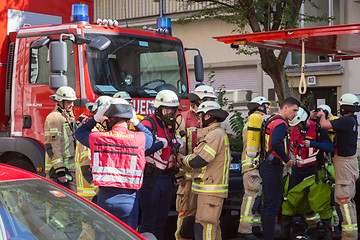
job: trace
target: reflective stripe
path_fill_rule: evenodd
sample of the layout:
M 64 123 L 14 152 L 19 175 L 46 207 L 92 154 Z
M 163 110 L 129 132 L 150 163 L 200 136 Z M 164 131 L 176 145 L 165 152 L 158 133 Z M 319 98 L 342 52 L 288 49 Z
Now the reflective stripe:
M 67 133 L 67 129 L 71 128 L 70 127 L 68 123 L 64 123 L 63 125 L 64 135 L 65 153 L 68 158 L 71 156 L 71 155 L 69 151 L 70 142 L 69 137 Z
M 253 219 L 254 221 L 253 217 L 249 216 L 247 216 L 241 215 L 240 218 L 240 222 L 244 222 L 253 223 L 254 222 Z
M 178 236 L 180 232 L 181 227 L 180 222 L 180 218 L 178 215 L 177 222 L 177 227 L 176 231 L 174 235 L 175 235 L 175 239 L 178 240 L 179 240 Z
M 91 196 L 95 196 L 96 194 L 96 192 L 92 189 L 94 188 L 82 188 L 78 187 L 77 189 L 77 193 L 78 195 L 86 197 Z M 94 189 L 96 189 L 95 187 Z
M 227 192 L 228 190 L 228 185 L 216 185 L 200 184 L 193 182 L 192 185 L 192 190 L 194 190 L 196 192 Z
M 309 216 L 306 216 L 306 221 L 312 221 L 320 219 L 320 217 L 319 213 L 315 213 L 311 216 L 307 215 Z
M 212 149 L 212 148 L 207 145 L 205 145 L 203 149 L 213 156 L 214 158 L 216 154 L 216 151 Z
M 187 134 L 188 132 L 187 136 L 188 144 L 187 143 L 188 150 L 188 154 L 192 154 L 193 152 L 193 134 L 196 133 L 197 129 L 196 127 L 190 127 L 188 128 L 187 129 Z M 185 137 L 185 141 L 186 143 L 186 139 Z
M 247 199 L 247 201 L 245 209 L 245 214 L 244 212 L 245 216 L 249 216 L 249 213 L 252 201 L 252 197 L 250 195 Z
M 253 222 L 254 224 L 258 224 L 261 223 L 261 217 L 254 217 L 254 221 Z
M 230 154 L 229 141 L 227 135 L 225 135 L 224 138 L 224 142 L 226 147 L 225 151 L 225 155 L 224 158 L 225 158 L 223 170 L 223 179 L 222 184 L 228 184 L 229 180 L 229 170 L 231 159 Z
M 184 157 L 186 158 L 183 159 L 183 163 L 188 167 L 190 167 L 189 162 L 189 160 L 191 156 L 191 154 L 188 155 Z
M 211 240 L 211 233 L 213 229 L 213 224 L 207 224 L 206 227 L 206 237 L 205 235 L 206 239 L 207 240 Z

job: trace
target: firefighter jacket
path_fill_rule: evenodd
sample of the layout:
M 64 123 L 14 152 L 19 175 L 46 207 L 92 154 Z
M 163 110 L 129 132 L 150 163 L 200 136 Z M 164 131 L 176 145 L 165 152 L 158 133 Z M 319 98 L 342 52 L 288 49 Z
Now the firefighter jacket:
M 259 156 L 260 154 L 254 159 L 249 158 L 246 153 L 248 129 L 248 122 L 245 123 L 243 130 L 243 149 L 241 157 L 241 171 L 243 175 L 246 172 L 257 168 L 257 164 L 254 164 L 256 161 L 258 164 L 259 160 Z M 252 114 L 260 114 L 262 118 L 263 122 L 266 118 L 270 117 L 269 116 L 260 111 L 256 111 Z
M 272 133 L 275 128 L 275 127 L 283 123 L 285 123 L 286 127 L 287 130 L 288 126 L 288 123 L 279 115 L 275 115 L 273 116 L 269 117 L 270 121 L 267 125 L 265 131 L 265 150 L 269 155 L 270 153 L 274 156 L 282 161 L 282 160 L 275 151 L 274 152 L 271 146 Z M 285 151 L 288 155 L 288 145 L 289 147 L 288 140 L 288 133 L 286 133 L 285 136 L 283 144 Z M 273 119 L 275 120 L 270 120 Z
M 294 155 L 296 159 L 296 163 L 298 167 L 302 167 L 310 165 L 314 165 L 316 161 L 316 156 L 319 151 L 316 147 L 305 148 L 298 146 L 303 143 L 304 140 L 307 140 L 316 141 L 316 136 L 317 134 L 315 130 L 316 128 L 316 123 L 312 121 L 308 121 L 310 122 L 310 126 L 306 133 L 302 135 L 300 130 L 299 130 L 294 127 L 291 128 L 291 135 L 290 139 L 292 144 L 292 148 L 293 154 Z
M 92 169 L 94 184 L 98 186 L 115 187 L 129 189 L 140 189 L 143 181 L 143 172 L 145 165 L 145 134 L 142 132 L 136 132 L 129 130 L 125 127 L 119 126 L 114 126 L 112 130 L 108 132 L 91 132 L 89 138 L 89 143 L 91 151 Z
M 196 114 L 192 107 L 189 111 L 181 112 L 181 114 L 177 119 L 178 125 L 179 123 L 179 127 L 176 131 L 176 135 L 177 137 L 182 139 L 183 141 L 183 146 L 179 149 L 179 153 L 183 154 L 184 155 L 192 154 L 193 150 L 196 146 L 197 142 L 197 130 L 198 122 L 195 114 Z M 176 176 L 177 179 L 181 179 L 184 178 L 188 180 L 191 180 L 191 168 L 188 168 L 185 166 L 180 169 L 180 171 Z M 180 131 L 183 131 L 185 134 L 185 136 L 180 136 Z
M 197 194 L 210 195 L 225 198 L 228 196 L 229 172 L 229 168 L 231 160 L 229 144 L 228 138 L 224 130 L 220 128 L 220 123 L 215 123 L 205 128 L 198 129 L 197 135 L 198 139 L 198 144 L 193 153 L 186 156 L 183 161 L 186 166 L 190 167 L 189 162 L 197 156 L 199 156 L 205 160 L 208 164 L 201 168 L 194 168 L 192 172 L 192 190 Z
M 96 194 L 97 196 L 98 190 L 98 186 L 94 186 L 91 165 L 91 153 L 90 149 L 83 145 L 79 142 L 77 142 L 76 149 L 76 154 L 75 158 L 76 166 L 76 174 L 77 190 L 77 194 L 91 201 Z M 93 131 L 99 131 L 104 132 L 104 129 L 101 124 L 97 123 L 97 124 Z
M 66 168 L 71 171 L 75 171 L 75 140 L 74 136 L 75 128 L 75 124 L 74 122 L 75 118 L 72 112 L 68 112 L 60 108 L 59 105 L 56 105 L 54 110 L 46 117 L 45 124 L 45 152 L 46 150 L 45 159 L 45 172 L 48 173 L 52 167 L 57 173 L 62 171 Z
M 153 123 L 157 125 L 153 127 L 153 125 L 149 120 L 145 118 L 141 123 L 145 126 L 151 129 L 154 135 L 158 137 L 167 139 L 168 143 L 168 146 L 157 151 L 153 154 L 149 156 L 146 156 L 146 162 L 150 164 L 155 165 L 156 168 L 162 170 L 169 169 L 174 167 L 174 160 L 172 155 L 171 154 L 171 146 L 170 141 L 171 143 L 171 137 L 170 132 L 168 127 L 166 127 L 166 133 L 164 129 L 164 128 L 161 127 L 156 119 L 156 118 L 155 114 L 148 116 L 153 119 Z M 156 127 L 156 134 L 154 131 Z

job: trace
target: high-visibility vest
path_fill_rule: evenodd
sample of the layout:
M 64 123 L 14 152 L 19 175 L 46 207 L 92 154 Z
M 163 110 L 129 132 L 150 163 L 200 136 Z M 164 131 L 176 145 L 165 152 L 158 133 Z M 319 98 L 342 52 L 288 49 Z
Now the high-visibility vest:
M 110 132 L 92 132 L 89 137 L 92 160 L 92 168 L 94 184 L 98 186 L 116 187 L 130 189 L 140 189 L 143 181 L 143 171 L 145 167 L 145 134 L 142 132 L 136 132 L 128 130 L 126 127 L 119 126 L 115 126 Z
M 319 150 L 314 147 L 306 148 L 302 147 L 302 148 L 297 147 L 296 145 L 303 144 L 304 139 L 305 140 L 310 140 L 315 141 L 316 139 L 316 123 L 312 121 L 308 121 L 310 122 L 310 126 L 306 134 L 302 135 L 300 130 L 299 130 L 294 127 L 292 127 L 291 132 L 291 139 L 290 137 L 292 144 L 293 154 L 296 158 L 296 162 L 298 167 L 302 167 L 315 164 L 316 160 L 316 156 L 319 151 Z
M 144 126 L 149 127 L 153 130 L 156 128 L 156 136 L 158 137 L 167 139 L 168 143 L 168 146 L 159 150 L 160 154 L 156 154 L 156 153 L 150 156 L 146 156 L 146 162 L 147 162 L 156 166 L 155 167 L 162 170 L 169 169 L 174 167 L 174 160 L 171 154 L 171 143 L 169 142 L 170 134 L 169 128 L 166 128 L 167 133 L 165 133 L 165 129 L 161 128 L 156 119 L 155 114 L 148 116 L 154 120 L 154 121 L 151 122 L 146 118 L 141 122 Z M 154 122 L 157 126 L 153 126 L 152 122 Z
M 285 123 L 286 127 L 287 130 L 288 126 L 288 123 L 282 118 L 277 118 L 276 116 L 281 116 L 279 115 L 275 115 L 270 117 L 269 121 L 270 120 L 270 123 L 267 126 L 265 130 L 265 140 L 266 152 L 272 152 L 270 153 L 281 160 L 281 158 L 277 155 L 275 151 L 272 151 L 271 142 L 273 130 L 275 129 L 275 127 L 283 123 Z M 283 144 L 286 152 L 287 150 L 288 145 L 287 138 L 287 133 L 285 133 L 285 136 Z M 271 122 L 271 118 L 275 118 Z

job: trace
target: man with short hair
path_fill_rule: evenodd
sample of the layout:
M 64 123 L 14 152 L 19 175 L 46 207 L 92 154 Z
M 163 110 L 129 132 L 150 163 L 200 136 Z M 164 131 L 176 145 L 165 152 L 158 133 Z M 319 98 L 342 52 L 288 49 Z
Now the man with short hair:
M 264 196 L 261 214 L 261 218 L 264 238 L 266 240 L 274 240 L 274 234 L 276 217 L 280 207 L 282 188 L 282 173 L 283 163 L 286 167 L 290 167 L 294 164 L 287 154 L 287 136 L 288 120 L 292 120 L 296 115 L 300 105 L 299 101 L 292 97 L 288 97 L 280 104 L 280 113 L 270 117 L 267 121 L 265 136 L 265 149 L 261 149 L 266 153 L 265 158 L 259 169 L 263 184 L 263 192 Z

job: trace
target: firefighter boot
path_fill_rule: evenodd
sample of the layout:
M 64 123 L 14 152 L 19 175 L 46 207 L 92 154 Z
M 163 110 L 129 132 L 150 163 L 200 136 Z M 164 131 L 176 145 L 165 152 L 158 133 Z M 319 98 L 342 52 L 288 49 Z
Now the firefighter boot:
M 293 220 L 293 216 L 283 215 L 282 214 L 281 221 L 281 234 L 280 239 L 283 240 L 289 240 L 290 238 L 291 229 Z
M 332 235 L 331 218 L 327 219 L 321 219 L 321 222 L 323 226 L 324 230 L 324 238 L 322 239 L 327 240 L 331 240 L 333 239 Z

